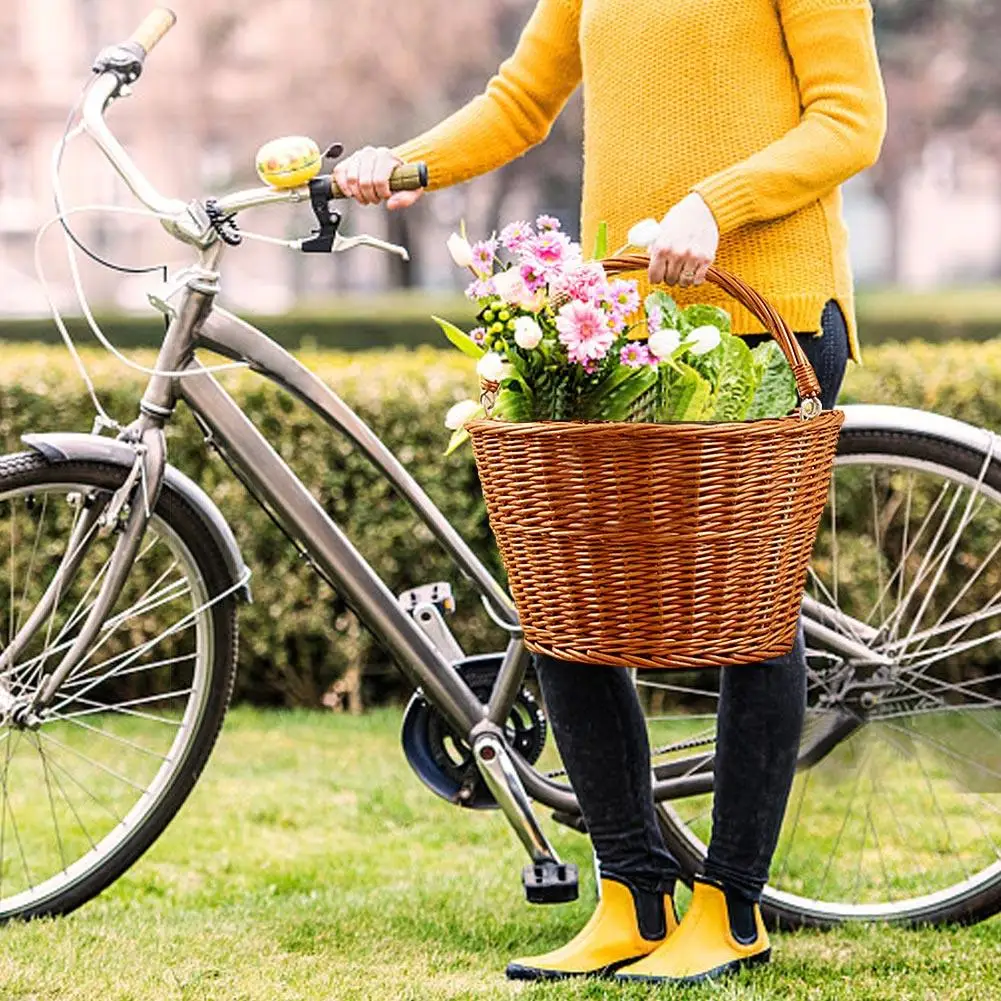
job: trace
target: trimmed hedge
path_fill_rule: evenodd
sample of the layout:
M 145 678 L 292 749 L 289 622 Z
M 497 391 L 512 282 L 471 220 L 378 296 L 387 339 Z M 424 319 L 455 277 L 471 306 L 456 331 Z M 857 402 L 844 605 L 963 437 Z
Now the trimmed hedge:
M 388 661 L 337 598 L 304 566 L 288 543 L 204 445 L 190 415 L 182 409 L 169 431 L 171 460 L 207 490 L 233 526 L 251 569 L 255 603 L 241 612 L 241 664 L 236 697 L 262 704 L 315 705 L 352 664 L 364 664 L 367 702 L 402 693 L 401 684 Z M 494 649 L 504 640 L 425 530 L 371 469 L 315 417 L 280 391 L 248 373 L 227 373 L 221 379 L 395 592 L 440 578 L 456 584 L 459 608 L 453 620 L 458 635 L 470 653 Z M 471 363 L 457 353 L 426 349 L 355 355 L 306 352 L 302 360 L 340 393 L 393 449 L 482 558 L 499 573 L 471 456 L 465 451 L 446 459 L 442 454 L 448 436 L 440 421 L 448 406 L 469 394 L 473 381 Z M 851 370 L 843 397 L 846 402 L 887 402 L 933 410 L 1001 430 L 1001 340 L 981 345 L 912 343 L 869 348 L 865 366 Z M 92 411 L 71 362 L 62 349 L 8 346 L 0 349 L 0 447 L 6 452 L 19 449 L 19 434 L 33 430 L 90 430 Z M 123 422 L 133 418 L 144 381 L 103 354 L 86 353 L 86 359 L 108 409 Z
M 427 345 L 441 348 L 443 341 L 439 328 L 428 318 L 435 313 L 462 325 L 473 320 L 474 308 L 458 296 L 413 294 L 368 300 L 350 298 L 333 303 L 327 311 L 295 312 L 280 316 L 261 316 L 248 318 L 285 346 L 295 349 L 312 348 L 353 351 Z M 858 311 L 862 342 L 869 345 L 915 340 L 938 343 L 954 340 L 981 342 L 1001 336 L 1001 296 L 954 292 L 934 302 L 896 292 L 862 295 Z M 97 317 L 103 330 L 114 344 L 122 348 L 156 347 L 163 338 L 163 322 L 154 314 L 134 316 L 108 314 Z M 0 341 L 60 344 L 58 332 L 50 319 L 27 320 L 0 318 Z M 91 335 L 81 320 L 75 320 L 72 327 L 80 332 L 80 343 L 87 343 Z

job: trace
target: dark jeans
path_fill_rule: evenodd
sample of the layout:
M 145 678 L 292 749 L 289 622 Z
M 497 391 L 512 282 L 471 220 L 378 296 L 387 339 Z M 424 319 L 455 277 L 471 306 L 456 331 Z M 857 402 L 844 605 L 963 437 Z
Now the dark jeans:
M 671 890 L 680 868 L 665 846 L 655 815 L 651 778 L 651 763 L 645 722 L 631 677 L 625 669 L 578 664 L 539 656 L 537 666 L 550 723 L 604 875 L 621 877 L 650 892 Z M 723 669 L 717 718 L 713 828 L 704 875 L 748 899 L 757 900 L 767 880 L 794 775 L 806 703 L 806 665 L 802 629 L 790 654 L 771 662 Z M 848 361 L 848 335 L 841 309 L 833 301 L 823 310 L 823 336 L 798 335 L 821 384 L 824 407 L 834 406 Z M 752 347 L 765 337 L 747 338 Z

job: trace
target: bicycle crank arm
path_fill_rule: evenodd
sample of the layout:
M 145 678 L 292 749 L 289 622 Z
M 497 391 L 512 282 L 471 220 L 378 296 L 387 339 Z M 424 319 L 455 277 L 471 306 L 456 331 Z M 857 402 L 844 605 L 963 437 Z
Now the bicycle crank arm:
M 562 862 L 542 830 L 513 762 L 502 731 L 493 724 L 485 721 L 476 726 L 471 734 L 474 757 L 479 770 L 500 808 L 532 859 L 532 864 L 524 868 L 522 877 L 528 900 L 533 903 L 560 903 L 575 900 L 578 895 L 578 871 L 576 865 Z
M 106 573 L 97 596 L 77 637 L 54 672 L 44 681 L 31 705 L 32 716 L 51 705 L 62 685 L 82 662 L 116 604 L 135 561 L 162 484 L 166 465 L 166 446 L 162 428 L 148 426 L 142 433 L 143 450 L 137 453 L 136 463 L 139 470 L 131 497 L 129 514 L 124 529 L 108 564 Z

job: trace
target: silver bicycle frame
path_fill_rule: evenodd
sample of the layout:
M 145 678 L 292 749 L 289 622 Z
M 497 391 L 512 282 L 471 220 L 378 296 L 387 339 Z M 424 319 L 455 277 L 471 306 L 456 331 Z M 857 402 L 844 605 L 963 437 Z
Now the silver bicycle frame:
M 458 732 L 475 737 L 498 732 L 512 708 L 529 662 L 512 600 L 421 487 L 374 432 L 328 386 L 267 335 L 214 303 L 221 245 L 217 243 L 204 252 L 178 304 L 155 366 L 159 372 L 184 372 L 182 377 L 153 376 L 142 399 L 139 440 L 160 439 L 178 401 L 187 403 L 209 440 L 219 447 L 369 629 L 383 643 L 411 684 L 420 689 Z M 491 699 L 484 706 L 405 610 L 340 528 L 195 355 L 199 347 L 247 364 L 253 371 L 292 394 L 364 455 L 417 514 L 511 637 Z M 569 789 L 545 778 L 518 758 L 516 768 L 529 795 L 558 811 L 577 812 L 576 800 Z M 148 488 L 152 494 L 160 488 L 156 470 L 150 472 Z

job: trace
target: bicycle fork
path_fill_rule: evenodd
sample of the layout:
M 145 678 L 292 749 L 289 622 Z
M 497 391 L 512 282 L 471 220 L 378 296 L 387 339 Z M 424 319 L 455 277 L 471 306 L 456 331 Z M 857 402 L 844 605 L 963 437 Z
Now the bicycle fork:
M 124 514 L 124 526 L 103 575 L 103 580 L 83 625 L 56 668 L 48 675 L 44 674 L 46 653 L 39 669 L 40 681 L 33 694 L 15 696 L 0 684 L 0 713 L 16 725 L 34 729 L 42 723 L 41 713 L 52 704 L 60 688 L 84 660 L 119 598 L 136 558 L 162 485 L 166 462 L 166 448 L 162 426 L 143 416 L 127 433 L 136 450 L 135 463 L 122 486 L 102 505 L 82 501 L 83 511 L 70 538 L 59 568 L 34 611 L 0 657 L 0 679 L 15 666 L 18 657 L 52 615 L 79 570 L 97 534 L 106 535 L 118 530 Z

